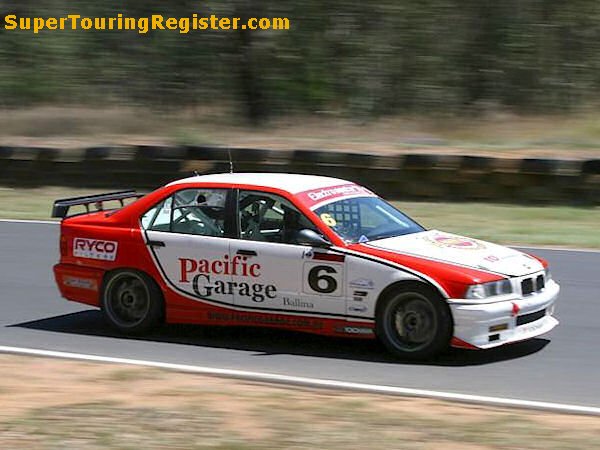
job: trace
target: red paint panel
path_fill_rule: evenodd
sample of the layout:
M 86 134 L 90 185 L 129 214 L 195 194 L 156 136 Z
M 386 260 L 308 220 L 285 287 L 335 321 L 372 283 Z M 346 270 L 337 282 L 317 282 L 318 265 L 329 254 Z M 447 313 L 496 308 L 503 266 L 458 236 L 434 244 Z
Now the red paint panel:
M 345 255 L 336 254 L 332 253 L 323 253 L 315 252 L 313 255 L 313 259 L 316 260 L 328 261 L 335 262 L 344 262 L 345 260 Z
M 179 297 L 179 304 L 176 308 L 171 301 L 167 299 L 167 304 L 172 306 L 167 308 L 166 323 L 181 323 L 218 326 L 255 326 L 300 331 L 323 335 L 367 339 L 375 338 L 375 333 L 362 333 L 356 332 L 371 329 L 375 326 L 371 323 L 351 321 L 339 318 L 330 318 L 252 311 L 241 311 L 226 307 L 209 304 L 184 298 L 171 292 L 167 297 L 175 296 Z
M 441 262 L 425 258 L 378 249 L 364 245 L 358 244 L 352 244 L 348 248 L 366 255 L 370 255 L 394 263 L 398 264 L 417 274 L 423 275 L 439 284 L 451 298 L 462 298 L 468 286 L 474 284 L 501 280 L 505 277 L 484 271 L 455 265 L 451 263 Z
M 474 350 L 478 350 L 478 347 L 472 345 L 456 337 L 452 337 L 450 344 L 452 347 L 459 348 Z
M 544 268 L 548 268 L 549 264 L 548 261 L 543 258 L 530 253 L 524 252 L 523 252 L 535 259 L 539 261 L 543 266 Z
M 103 275 L 103 271 L 95 269 L 66 264 L 58 264 L 53 267 L 56 282 L 62 296 L 66 299 L 94 306 L 100 306 L 100 288 L 102 284 Z

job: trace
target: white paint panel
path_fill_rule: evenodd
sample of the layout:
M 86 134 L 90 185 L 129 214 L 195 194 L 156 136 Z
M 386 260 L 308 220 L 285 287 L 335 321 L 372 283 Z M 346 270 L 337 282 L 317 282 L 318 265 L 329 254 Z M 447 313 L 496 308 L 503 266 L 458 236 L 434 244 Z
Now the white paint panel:
M 542 264 L 536 259 L 514 249 L 483 241 L 434 230 L 374 241 L 365 244 L 375 248 L 466 266 L 473 268 L 511 276 L 520 276 L 544 270 Z
M 345 314 L 345 300 L 342 295 L 343 283 L 339 282 L 340 286 L 335 292 L 335 296 L 319 294 L 304 287 L 308 284 L 307 274 L 304 269 L 305 264 L 313 264 L 311 247 L 307 246 L 244 240 L 232 241 L 231 256 L 235 256 L 238 250 L 248 250 L 256 252 L 256 256 L 250 256 L 248 260 L 255 264 L 259 264 L 259 276 L 252 278 L 252 283 L 259 285 L 265 289 L 269 286 L 273 286 L 277 289 L 273 293 L 272 298 L 266 297 L 260 301 L 248 296 L 242 295 L 238 292 L 235 296 L 235 306 L 260 308 L 314 314 L 320 313 L 341 315 Z M 343 264 L 338 268 L 339 264 L 319 261 L 320 265 L 331 267 L 336 265 L 337 276 L 343 280 Z
M 165 243 L 165 247 L 153 247 L 153 251 L 165 276 L 171 285 L 197 298 L 205 296 L 223 303 L 233 304 L 233 294 L 217 292 L 218 282 L 225 283 L 232 281 L 232 275 L 226 273 L 225 265 L 229 259 L 229 253 L 230 239 L 214 237 L 200 236 L 154 231 L 146 231 L 150 241 L 160 241 Z
M 346 255 L 346 275 L 345 279 L 347 294 L 347 314 L 353 316 L 359 316 L 363 317 L 374 318 L 377 299 L 385 288 L 398 281 L 411 280 L 415 281 L 419 279 L 415 276 L 393 267 L 353 255 Z
M 348 184 L 348 181 L 335 178 L 309 175 L 278 173 L 224 173 L 220 174 L 215 174 L 196 176 L 183 179 L 168 184 L 173 185 L 185 183 L 214 183 L 237 184 L 249 185 L 259 187 L 270 187 L 284 190 L 293 194 L 308 190 L 319 189 L 342 184 Z

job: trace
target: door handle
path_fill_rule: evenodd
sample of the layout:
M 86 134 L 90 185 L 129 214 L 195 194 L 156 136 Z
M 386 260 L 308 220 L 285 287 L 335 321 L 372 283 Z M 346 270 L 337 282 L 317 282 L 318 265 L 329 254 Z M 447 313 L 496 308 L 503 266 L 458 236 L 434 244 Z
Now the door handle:
M 149 240 L 148 242 L 147 240 L 147 245 L 151 247 L 165 247 L 165 243 L 162 241 L 153 240 Z
M 252 250 L 241 249 L 237 250 L 236 254 L 240 255 L 249 256 L 257 256 L 257 252 L 253 250 Z

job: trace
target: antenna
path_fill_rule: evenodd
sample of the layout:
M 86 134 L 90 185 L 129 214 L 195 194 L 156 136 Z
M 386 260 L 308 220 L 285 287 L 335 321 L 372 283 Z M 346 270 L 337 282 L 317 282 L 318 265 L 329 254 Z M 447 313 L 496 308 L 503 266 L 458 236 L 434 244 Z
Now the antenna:
M 228 145 L 227 149 L 228 153 L 229 163 L 230 173 L 234 173 L 234 167 L 231 154 L 230 148 Z

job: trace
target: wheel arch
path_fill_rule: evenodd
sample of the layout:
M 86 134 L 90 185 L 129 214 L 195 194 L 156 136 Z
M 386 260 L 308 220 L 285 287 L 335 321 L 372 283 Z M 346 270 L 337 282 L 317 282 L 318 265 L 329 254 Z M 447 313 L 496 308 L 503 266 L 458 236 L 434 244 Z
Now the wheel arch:
M 439 298 L 439 300 L 447 304 L 445 295 L 435 286 L 424 281 L 408 279 L 409 280 L 399 280 L 394 282 L 389 285 L 381 292 L 377 298 L 375 306 L 375 317 L 386 300 L 392 297 L 396 292 L 405 292 L 411 289 L 425 290 Z M 450 314 L 452 321 L 452 328 L 454 325 L 452 314 Z
M 164 322 L 166 315 L 166 301 L 164 293 L 160 283 L 149 273 L 147 271 L 134 267 L 122 266 L 120 267 L 116 267 L 105 271 L 102 276 L 102 283 L 99 292 L 99 303 L 102 304 L 102 299 L 104 295 L 107 280 L 116 273 L 123 272 L 133 272 L 140 275 L 150 282 L 156 287 L 156 291 L 160 294 L 162 302 L 161 320 Z
M 394 354 L 406 359 L 418 359 L 429 358 L 448 348 L 453 335 L 455 324 L 451 309 L 445 297 L 435 286 L 420 280 L 400 280 L 389 285 L 380 293 L 375 306 L 375 333 L 377 338 Z M 394 333 L 390 334 L 387 324 L 389 315 L 389 305 L 394 303 L 397 297 L 405 293 L 411 293 L 418 296 L 426 297 L 432 306 L 439 321 L 434 328 L 434 335 L 426 347 L 417 349 L 414 352 L 401 348 Z
M 111 269 L 105 270 L 102 276 L 102 287 L 103 289 L 107 279 L 115 273 L 128 271 L 133 272 L 144 275 L 150 279 L 160 288 L 160 285 L 154 278 L 151 274 L 144 270 L 135 267 L 123 266 L 112 268 Z

